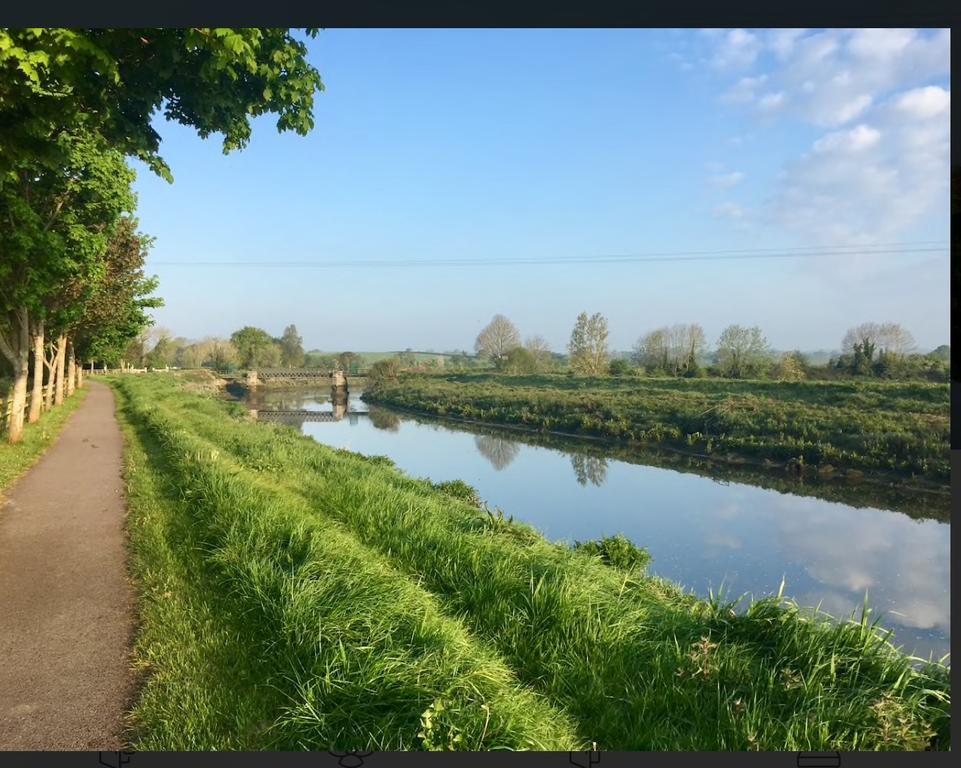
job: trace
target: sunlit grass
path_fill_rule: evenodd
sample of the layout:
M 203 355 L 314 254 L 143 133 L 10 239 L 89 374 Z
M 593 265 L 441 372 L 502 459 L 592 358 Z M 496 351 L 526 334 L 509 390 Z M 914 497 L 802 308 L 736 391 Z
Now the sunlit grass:
M 721 749 L 836 750 L 949 748 L 949 685 L 945 668 L 913 665 L 865 618 L 854 623 L 816 619 L 774 597 L 737 612 L 724 600 L 699 600 L 667 581 L 644 574 L 647 554 L 618 539 L 573 548 L 548 542 L 534 530 L 481 508 L 467 487 L 406 478 L 385 459 L 370 460 L 317 444 L 287 428 L 249 423 L 240 407 L 180 392 L 169 382 L 144 378 L 120 381 L 131 459 L 134 548 L 148 608 L 137 656 L 152 667 L 137 714 L 143 748 L 280 747 L 411 748 L 556 748 L 596 741 L 604 749 Z M 174 727 L 180 711 L 190 712 L 190 728 Z

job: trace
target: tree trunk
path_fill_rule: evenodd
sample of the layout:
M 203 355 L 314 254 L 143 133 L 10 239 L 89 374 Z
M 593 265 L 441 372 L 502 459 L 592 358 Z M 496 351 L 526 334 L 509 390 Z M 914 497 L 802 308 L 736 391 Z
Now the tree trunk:
M 36 423 L 39 419 L 42 405 L 43 395 L 44 355 L 44 323 L 42 319 L 37 321 L 33 339 L 33 350 L 34 364 L 33 381 L 30 406 L 28 418 L 28 423 Z
M 50 350 L 49 357 L 45 355 L 44 363 L 47 373 L 47 383 L 45 388 L 44 401 L 44 410 L 48 411 L 52 408 L 53 404 L 54 385 L 55 371 L 54 366 L 57 354 L 57 348 L 55 342 L 50 342 L 49 345 Z
M 72 396 L 75 388 L 76 374 L 75 356 L 72 341 L 67 341 L 67 370 L 65 383 L 66 395 L 68 397 Z
M 57 346 L 57 355 L 55 363 L 55 388 L 54 403 L 59 406 L 64 402 L 64 374 L 66 350 L 66 338 L 63 333 L 58 337 Z
M 76 389 L 81 389 L 83 382 L 83 363 L 78 359 L 76 362 Z
M 9 333 L 0 332 L 0 351 L 13 367 L 14 383 L 10 399 L 11 409 L 8 432 L 8 442 L 17 444 L 22 440 L 28 379 L 30 343 L 29 324 L 29 315 L 26 307 L 20 307 L 12 314 Z

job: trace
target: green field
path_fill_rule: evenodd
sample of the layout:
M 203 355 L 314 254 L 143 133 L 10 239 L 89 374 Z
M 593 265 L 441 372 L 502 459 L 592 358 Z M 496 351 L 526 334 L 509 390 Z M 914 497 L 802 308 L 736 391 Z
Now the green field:
M 360 352 L 354 353 L 359 357 L 364 368 L 368 367 L 375 362 L 404 354 L 404 351 L 380 351 L 378 352 Z M 451 357 L 451 355 L 444 353 L 412 351 L 411 354 L 417 363 L 424 363 L 432 360 L 445 361 Z M 341 352 L 325 352 L 317 350 L 312 350 L 307 353 L 308 356 L 332 356 L 336 357 Z
M 583 749 L 592 743 L 609 750 L 825 750 L 949 748 L 950 688 L 945 667 L 913 663 L 888 644 L 868 622 L 828 622 L 770 598 L 737 615 L 729 605 L 704 602 L 645 572 L 646 555 L 619 538 L 576 548 L 550 543 L 530 528 L 486 511 L 463 483 L 436 485 L 407 477 L 382 458 L 368 458 L 322 446 L 288 428 L 251 423 L 240 406 L 185 391 L 161 376 L 114 378 L 128 447 L 126 461 L 133 571 L 140 594 L 141 623 L 135 654 L 144 682 L 133 715 L 137 749 Z
M 367 386 L 364 399 L 424 413 L 600 438 L 626 443 L 662 444 L 727 461 L 753 460 L 789 467 L 793 472 L 829 475 L 840 472 L 891 475 L 923 485 L 947 487 L 950 479 L 949 442 L 949 385 L 917 382 L 840 381 L 834 382 L 791 382 L 709 379 L 605 378 L 585 379 L 561 375 L 507 376 L 492 374 L 440 375 L 407 376 Z

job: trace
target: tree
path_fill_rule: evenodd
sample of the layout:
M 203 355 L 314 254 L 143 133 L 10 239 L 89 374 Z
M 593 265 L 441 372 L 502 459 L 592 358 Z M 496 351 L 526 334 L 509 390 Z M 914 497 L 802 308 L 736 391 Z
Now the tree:
M 511 349 L 520 346 L 520 336 L 517 329 L 509 319 L 500 314 L 496 314 L 485 328 L 481 330 L 475 342 L 475 351 L 487 357 L 496 365 L 504 358 Z
M 499 361 L 499 368 L 504 371 L 515 374 L 532 374 L 537 372 L 537 361 L 533 354 L 524 347 L 514 347 Z
M 209 347 L 209 354 L 207 360 L 211 367 L 218 372 L 223 373 L 230 371 L 237 363 L 240 357 L 237 349 L 232 342 L 216 337 L 207 340 Z
M 722 332 L 718 342 L 718 364 L 723 375 L 733 378 L 740 378 L 756 374 L 769 357 L 770 349 L 767 340 L 758 326 L 747 328 L 735 324 L 727 327 Z
M 578 316 L 568 347 L 570 357 L 571 367 L 576 373 L 595 376 L 603 373 L 608 364 L 608 351 L 607 346 L 608 332 L 606 319 L 598 312 L 589 317 L 583 312 Z
M 341 369 L 347 373 L 356 373 L 357 367 L 361 360 L 360 356 L 355 353 L 347 351 L 348 352 L 342 352 L 338 357 L 338 363 Z
M 775 375 L 777 379 L 785 381 L 796 381 L 803 380 L 806 376 L 806 368 L 803 356 L 797 351 L 784 353 L 781 358 L 775 371 Z
M 190 369 L 202 367 L 208 359 L 210 355 L 210 347 L 208 343 L 204 341 L 189 344 L 180 349 L 177 356 L 176 363 L 179 367 Z
M 265 330 L 250 326 L 246 326 L 232 333 L 230 340 L 234 346 L 238 357 L 237 362 L 241 368 L 252 369 L 270 367 L 271 363 L 275 365 L 279 362 L 279 353 L 274 353 L 275 347 L 273 339 Z
M 250 118 L 276 112 L 278 129 L 306 133 L 312 126 L 313 92 L 322 86 L 318 72 L 305 62 L 306 47 L 283 29 L 124 29 L 2 28 L 0 34 L 0 218 L 5 225 L 0 237 L 0 287 L 0 351 L 14 367 L 13 410 L 8 438 L 14 443 L 21 439 L 30 341 L 37 373 L 46 365 L 43 336 L 54 321 L 57 325 L 57 401 L 60 397 L 64 354 L 73 368 L 75 345 L 67 333 L 79 319 L 78 310 L 97 286 L 103 240 L 109 237 L 121 195 L 130 196 L 129 168 L 107 171 L 108 164 L 134 154 L 169 181 L 171 173 L 158 154 L 160 138 L 152 126 L 154 114 L 163 106 L 165 117 L 196 128 L 201 136 L 222 133 L 225 152 L 245 146 L 250 134 Z M 78 152 L 87 151 L 86 161 L 77 163 Z M 35 376 L 35 393 L 42 382 Z M 83 199 L 84 189 L 95 194 Z M 119 209 L 132 211 L 132 203 Z
M 902 362 L 905 355 L 915 347 L 912 335 L 900 325 L 890 322 L 884 323 L 866 322 L 848 330 L 842 340 L 842 351 L 846 357 L 839 362 L 848 367 L 851 372 L 857 374 L 874 374 L 887 375 Z M 875 353 L 884 358 L 883 362 L 875 359 Z
M 397 379 L 401 369 L 401 363 L 398 357 L 393 357 L 376 361 L 372 364 L 368 373 L 368 377 L 372 384 L 374 384 L 385 381 L 393 381 Z
M 14 368 L 13 406 L 9 440 L 18 443 L 22 430 L 30 348 L 34 352 L 34 409 L 38 406 L 44 359 L 44 335 L 49 329 L 60 333 L 58 360 L 67 349 L 66 333 L 80 318 L 85 303 L 104 276 L 103 256 L 119 216 L 133 208 L 134 200 L 130 187 L 133 177 L 121 154 L 108 148 L 97 137 L 63 132 L 58 139 L 63 161 L 59 169 L 24 168 L 0 178 L 0 253 L 0 351 Z
M 632 374 L 633 370 L 629 362 L 622 358 L 616 358 L 610 362 L 608 371 L 611 376 L 627 376 Z
M 667 328 L 660 328 L 646 334 L 638 339 L 634 347 L 634 357 L 637 364 L 643 366 L 650 372 L 668 373 L 670 365 L 670 356 Z
M 950 362 L 951 358 L 951 351 L 949 345 L 941 345 L 926 354 L 927 358 L 944 362 Z
M 281 364 L 288 368 L 293 367 L 303 367 L 305 359 L 305 355 L 302 338 L 299 334 L 295 325 L 291 324 L 286 327 L 280 340 L 281 356 Z
M 149 353 L 146 355 L 145 362 L 148 367 L 157 368 L 165 368 L 174 362 L 176 351 L 172 343 L 170 332 L 166 329 L 158 328 L 153 328 L 153 334 L 156 339 Z
M 535 372 L 542 372 L 550 369 L 553 365 L 552 354 L 548 343 L 541 335 L 535 335 L 528 338 L 524 343 L 524 347 L 533 359 L 534 363 Z
M 639 338 L 634 347 L 634 358 L 637 363 L 650 370 L 672 375 L 697 375 L 699 371 L 698 359 L 703 352 L 706 344 L 706 339 L 702 326 L 695 324 L 676 324 L 656 329 Z
M 222 134 L 224 152 L 245 147 L 251 135 L 250 118 L 270 113 L 277 114 L 277 130 L 306 134 L 313 126 L 313 93 L 324 88 L 319 74 L 306 60 L 306 46 L 285 28 L 88 28 L 82 29 L 48 28 L 12 29 L 0 29 L 0 137 L 0 177 L 19 167 L 41 164 L 54 167 L 58 162 L 56 139 L 60 132 L 83 122 L 88 131 L 101 134 L 110 145 L 127 155 L 137 156 L 162 177 L 171 180 L 170 170 L 159 155 L 160 137 L 154 129 L 156 115 L 162 108 L 164 117 L 196 129 L 203 139 L 213 133 Z M 307 29 L 308 37 L 316 36 L 317 29 Z
M 153 240 L 139 232 L 137 219 L 123 216 L 118 222 L 108 243 L 104 258 L 104 274 L 96 290 L 83 304 L 83 314 L 73 329 L 78 354 L 81 360 L 100 360 L 116 364 L 129 342 L 152 323 L 147 311 L 162 306 L 162 299 L 153 295 L 159 282 L 156 277 L 145 277 L 143 267 Z

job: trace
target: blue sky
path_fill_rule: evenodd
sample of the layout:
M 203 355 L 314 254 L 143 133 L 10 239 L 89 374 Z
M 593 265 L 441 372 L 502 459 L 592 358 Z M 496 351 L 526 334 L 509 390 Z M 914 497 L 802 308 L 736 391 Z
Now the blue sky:
M 478 330 L 497 312 L 512 318 L 524 336 L 540 334 L 561 351 L 579 311 L 605 313 L 613 349 L 627 349 L 645 331 L 674 322 L 699 322 L 712 343 L 728 323 L 759 324 L 775 348 L 835 348 L 848 327 L 869 320 L 901 322 L 925 349 L 948 342 L 949 31 L 932 30 L 330 30 L 307 43 L 327 89 L 316 96 L 315 129 L 308 137 L 277 133 L 271 119 L 258 119 L 248 148 L 225 156 L 216 137 L 203 141 L 187 128 L 158 120 L 163 155 L 175 172 L 172 186 L 137 167 L 141 229 L 157 238 L 146 268 L 159 276 L 166 306 L 156 312 L 156 323 L 188 338 L 222 335 L 250 323 L 277 334 L 293 321 L 310 349 L 471 349 Z M 782 259 L 590 263 L 593 256 L 799 247 L 849 251 L 843 255 Z M 579 263 L 469 266 L 220 267 L 170 262 L 389 261 L 581 258 Z M 916 253 L 852 254 L 882 244 L 937 240 Z

